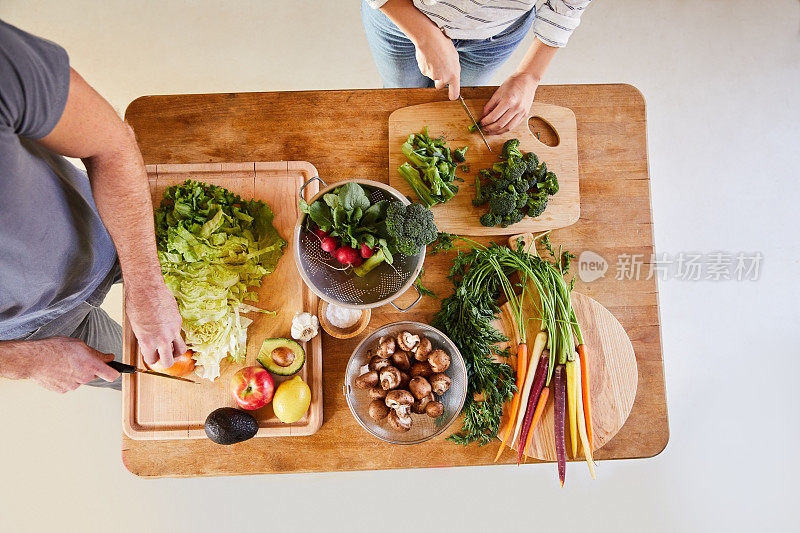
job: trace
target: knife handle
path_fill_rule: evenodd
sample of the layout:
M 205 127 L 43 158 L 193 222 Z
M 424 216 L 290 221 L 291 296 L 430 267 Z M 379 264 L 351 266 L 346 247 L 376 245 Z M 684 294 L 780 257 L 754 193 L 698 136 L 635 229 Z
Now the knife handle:
M 134 374 L 137 370 L 136 366 L 126 364 L 116 361 L 112 361 L 107 363 L 110 367 L 119 372 L 125 374 Z

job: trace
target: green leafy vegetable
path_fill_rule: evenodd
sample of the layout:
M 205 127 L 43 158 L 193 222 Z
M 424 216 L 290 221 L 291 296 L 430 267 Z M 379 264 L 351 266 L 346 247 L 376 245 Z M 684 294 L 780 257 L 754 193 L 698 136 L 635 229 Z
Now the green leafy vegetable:
M 182 184 L 168 188 L 155 215 L 157 246 L 165 283 L 176 298 L 182 318 L 186 342 L 193 351 L 202 377 L 212 380 L 219 376 L 219 364 L 226 356 L 241 361 L 245 355 L 247 327 L 252 321 L 239 313 L 253 311 L 266 312 L 243 302 L 257 300 L 257 293 L 250 288 L 260 286 L 263 276 L 274 271 L 286 244 L 272 225 L 273 213 L 266 203 L 256 200 L 244 201 L 237 195 L 221 187 L 189 180 Z
M 457 179 L 455 174 L 458 165 L 465 162 L 467 147 L 451 150 L 442 138 L 430 138 L 426 126 L 421 133 L 411 134 L 400 149 L 409 161 L 399 167 L 398 171 L 417 195 L 418 201 L 427 207 L 446 202 L 458 192 L 458 186 L 454 183 Z

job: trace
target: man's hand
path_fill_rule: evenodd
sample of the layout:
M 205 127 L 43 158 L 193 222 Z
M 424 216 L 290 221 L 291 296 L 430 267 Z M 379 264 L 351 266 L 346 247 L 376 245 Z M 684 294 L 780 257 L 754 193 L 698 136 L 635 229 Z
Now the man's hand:
M 186 352 L 187 347 L 181 336 L 181 327 L 182 321 L 175 299 L 159 275 L 150 284 L 138 285 L 124 281 L 126 312 L 145 362 L 152 364 L 160 360 L 161 365 L 167 368 L 173 366 L 173 358 Z
M 66 337 L 54 337 L 46 339 L 31 341 L 11 341 L 0 343 L 0 353 L 2 361 L 2 375 L 14 379 L 31 378 L 45 388 L 60 393 L 67 393 L 98 377 L 112 383 L 119 377 L 119 373 L 106 364 L 114 359 L 114 355 L 101 353 L 77 339 Z
M 538 80 L 528 73 L 516 73 L 507 79 L 495 92 L 485 106 L 480 121 L 482 129 L 486 134 L 493 135 L 501 134 L 510 131 L 528 118 L 538 84 Z
M 436 88 L 441 89 L 448 86 L 448 95 L 450 100 L 458 99 L 460 92 L 460 65 L 459 56 L 451 40 L 438 29 L 425 32 L 425 36 L 415 41 L 417 63 L 422 74 L 433 80 Z

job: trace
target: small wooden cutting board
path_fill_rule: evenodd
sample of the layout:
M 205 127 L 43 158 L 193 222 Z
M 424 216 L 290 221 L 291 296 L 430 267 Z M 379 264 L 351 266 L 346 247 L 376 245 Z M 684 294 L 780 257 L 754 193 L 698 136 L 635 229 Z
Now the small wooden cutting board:
M 535 232 L 569 226 L 580 218 L 580 202 L 577 145 L 577 129 L 575 115 L 570 109 L 550 104 L 534 103 L 529 117 L 538 117 L 551 126 L 556 134 L 557 144 L 551 147 L 540 141 L 531 131 L 527 121 L 511 131 L 500 135 L 486 136 L 493 152 L 487 149 L 479 133 L 468 132 L 471 122 L 459 101 L 442 101 L 400 108 L 389 116 L 389 184 L 412 198 L 417 197 L 396 169 L 407 161 L 400 148 L 411 133 L 418 133 L 427 125 L 430 137 L 443 136 L 452 149 L 468 146 L 466 161 L 470 172 L 465 172 L 459 167 L 456 176 L 465 182 L 458 182 L 459 193 L 447 203 L 434 206 L 435 221 L 439 231 L 463 235 L 507 235 L 524 232 Z M 545 212 L 537 218 L 528 218 L 507 228 L 481 226 L 479 216 L 488 211 L 487 207 L 474 207 L 471 200 L 475 197 L 475 178 L 479 169 L 488 168 L 498 161 L 503 143 L 512 138 L 519 138 L 522 152 L 534 152 L 558 177 L 560 188 L 558 193 L 550 198 Z M 467 104 L 477 120 L 487 100 L 467 99 Z

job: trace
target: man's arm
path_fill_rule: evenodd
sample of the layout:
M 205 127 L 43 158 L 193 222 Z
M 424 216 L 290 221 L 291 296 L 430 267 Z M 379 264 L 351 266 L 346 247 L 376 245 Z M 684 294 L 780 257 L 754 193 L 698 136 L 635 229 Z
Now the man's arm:
M 82 159 L 86 167 L 98 211 L 116 247 L 123 275 L 126 311 L 146 363 L 155 363 L 159 358 L 165 367 L 172 366 L 173 354 L 183 354 L 187 348 L 180 335 L 181 319 L 174 297 L 164 284 L 156 249 L 152 206 L 147 176 L 133 131 L 117 115 L 113 108 L 76 73 L 71 69 L 69 94 L 64 112 L 54 129 L 38 142 L 57 153 Z

